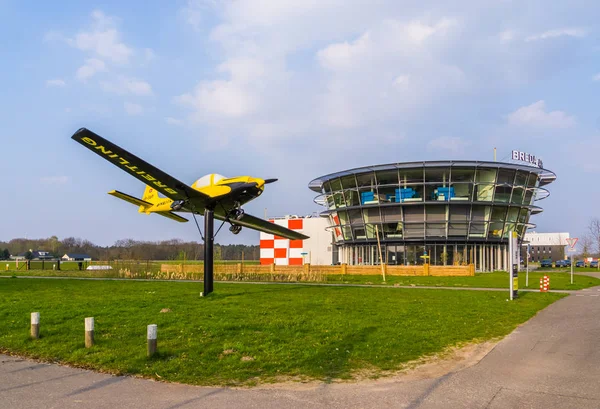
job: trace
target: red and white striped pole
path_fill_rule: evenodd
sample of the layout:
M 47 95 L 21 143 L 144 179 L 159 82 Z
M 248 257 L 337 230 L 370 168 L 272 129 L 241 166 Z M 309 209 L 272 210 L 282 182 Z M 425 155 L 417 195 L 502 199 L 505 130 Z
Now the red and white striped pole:
M 549 289 L 550 284 L 550 280 L 549 276 L 545 275 L 541 278 L 540 279 L 540 292 L 547 292 Z

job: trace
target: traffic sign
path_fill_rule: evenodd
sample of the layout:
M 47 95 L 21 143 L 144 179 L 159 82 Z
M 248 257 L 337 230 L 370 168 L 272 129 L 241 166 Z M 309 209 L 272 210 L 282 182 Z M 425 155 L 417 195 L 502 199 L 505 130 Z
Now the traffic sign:
M 575 252 L 576 250 L 575 246 L 578 241 L 578 238 L 567 238 L 566 240 L 568 247 L 567 251 L 570 252 Z

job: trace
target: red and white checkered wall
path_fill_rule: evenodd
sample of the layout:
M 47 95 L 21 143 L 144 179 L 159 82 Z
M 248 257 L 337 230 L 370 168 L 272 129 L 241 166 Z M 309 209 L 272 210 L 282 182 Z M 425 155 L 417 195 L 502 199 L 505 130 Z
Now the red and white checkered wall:
M 303 240 L 290 240 L 279 236 L 260 232 L 260 259 L 261 265 L 268 265 L 272 264 L 281 265 L 303 265 L 303 257 L 301 253 L 303 252 Z M 292 230 L 303 231 L 303 219 L 278 219 L 269 221 Z

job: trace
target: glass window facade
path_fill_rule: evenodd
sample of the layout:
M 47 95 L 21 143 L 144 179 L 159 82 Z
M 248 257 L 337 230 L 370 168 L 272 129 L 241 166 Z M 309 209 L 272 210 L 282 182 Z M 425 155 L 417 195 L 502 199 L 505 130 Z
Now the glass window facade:
M 384 253 L 399 264 L 418 262 L 423 251 L 432 251 L 431 260 L 439 263 L 468 259 L 468 254 L 483 251 L 469 246 L 474 243 L 491 243 L 506 244 L 509 231 L 514 230 L 522 237 L 528 227 L 531 214 L 542 212 L 533 202 L 549 196 L 548 191 L 543 186 L 555 180 L 555 175 L 549 171 L 528 166 L 495 162 L 429 162 L 383 165 L 372 168 L 362 168 L 322 177 L 310 183 L 310 188 L 321 194 L 318 202 L 327 207 L 325 214 L 330 214 L 331 228 L 339 232 L 336 236 L 337 244 L 369 246 L 377 245 L 377 237 L 385 248 Z

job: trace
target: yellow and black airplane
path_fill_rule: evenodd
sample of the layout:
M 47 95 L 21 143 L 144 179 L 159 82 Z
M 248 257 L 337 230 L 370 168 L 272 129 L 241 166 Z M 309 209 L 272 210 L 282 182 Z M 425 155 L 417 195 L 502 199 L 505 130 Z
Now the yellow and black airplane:
M 186 212 L 207 215 L 208 210 L 209 216 L 230 223 L 230 232 L 237 234 L 245 227 L 291 239 L 307 239 L 307 236 L 257 217 L 245 213 L 241 206 L 259 196 L 263 193 L 265 185 L 276 181 L 277 179 L 262 179 L 245 176 L 226 178 L 218 174 L 209 174 L 199 179 L 190 186 L 183 183 L 132 154 L 85 128 L 81 128 L 71 137 L 76 141 L 147 185 L 142 200 L 115 190 L 108 193 L 139 207 L 139 212 L 148 214 L 155 213 L 180 222 L 189 221 L 173 212 Z M 159 192 L 166 196 L 159 198 Z

